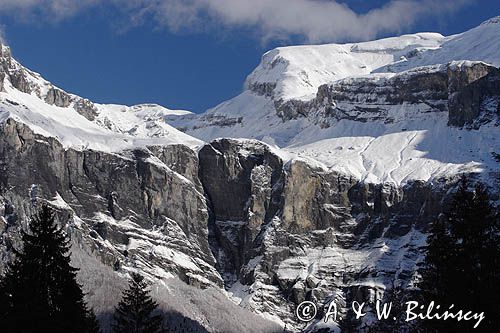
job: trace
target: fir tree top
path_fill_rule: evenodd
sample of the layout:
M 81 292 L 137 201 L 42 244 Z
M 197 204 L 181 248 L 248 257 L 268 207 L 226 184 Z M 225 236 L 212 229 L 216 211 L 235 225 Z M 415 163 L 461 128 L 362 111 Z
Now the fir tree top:
M 89 332 L 89 326 L 93 324 L 95 332 L 96 326 L 95 316 L 87 309 L 81 287 L 76 280 L 77 269 L 70 265 L 70 240 L 62 228 L 56 225 L 54 211 L 46 204 L 42 204 L 41 208 L 29 221 L 27 231 L 22 231 L 22 250 L 16 253 L 16 258 L 8 267 L 5 275 L 0 281 L 0 319 L 6 332 Z
M 155 333 L 161 331 L 162 323 L 162 316 L 153 314 L 159 305 L 151 298 L 143 276 L 133 273 L 129 284 L 129 288 L 123 292 L 123 296 L 115 310 L 113 330 L 118 333 Z

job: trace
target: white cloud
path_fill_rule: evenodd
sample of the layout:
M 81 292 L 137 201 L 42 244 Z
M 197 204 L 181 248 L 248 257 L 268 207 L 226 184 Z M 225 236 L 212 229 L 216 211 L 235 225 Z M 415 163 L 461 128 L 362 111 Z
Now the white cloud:
M 153 20 L 158 25 L 174 31 L 210 30 L 220 27 L 227 29 L 243 27 L 253 29 L 262 39 L 288 38 L 292 36 L 298 36 L 310 42 L 327 42 L 343 40 L 364 40 L 373 38 L 383 33 L 399 32 L 410 26 L 423 17 L 428 16 L 433 17 L 451 12 L 464 6 L 470 0 L 394 0 L 381 7 L 360 15 L 342 3 L 331 0 L 0 0 L 0 12 L 7 13 L 44 14 L 46 18 L 57 20 L 68 18 L 83 10 L 96 6 L 112 5 L 130 24 L 140 24 L 146 20 Z
M 43 15 L 46 20 L 57 20 L 69 17 L 84 9 L 97 4 L 101 2 L 101 0 L 0 0 L 0 13 L 18 16 L 33 15 Z

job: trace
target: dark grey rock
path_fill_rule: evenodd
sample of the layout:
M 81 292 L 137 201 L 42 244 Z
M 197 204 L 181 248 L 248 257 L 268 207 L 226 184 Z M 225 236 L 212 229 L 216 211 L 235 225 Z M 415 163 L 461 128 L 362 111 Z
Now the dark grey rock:
M 51 87 L 48 91 L 45 97 L 45 102 L 51 105 L 55 105 L 59 107 L 68 107 L 70 104 L 72 99 L 70 95 L 63 91 L 57 88 L 53 87 Z
M 206 282 L 195 277 L 199 275 L 217 285 L 222 284 L 219 275 L 213 268 L 207 268 L 216 263 L 208 245 L 208 212 L 204 196 L 199 187 L 171 169 L 147 162 L 152 153 L 147 150 L 126 151 L 127 157 L 89 150 L 85 151 L 66 149 L 54 138 L 47 138 L 34 134 L 27 126 L 10 119 L 2 124 L 0 139 L 0 158 L 2 165 L 0 176 L 0 194 L 8 204 L 4 204 L 3 220 L 9 224 L 15 224 L 9 207 L 13 207 L 23 225 L 31 213 L 34 201 L 46 199 L 51 201 L 58 197 L 67 205 L 59 207 L 60 203 L 55 204 L 60 211 L 60 221 L 65 224 L 74 225 L 73 217 L 77 215 L 84 241 L 104 263 L 111 264 L 118 260 L 126 261 L 122 253 L 115 250 L 133 245 L 130 240 L 144 239 L 152 245 L 167 246 L 185 255 L 204 268 L 193 272 L 188 265 L 178 263 L 174 257 L 165 256 L 161 253 L 151 256 L 146 249 L 132 247 L 129 251 L 137 264 L 157 265 L 185 277 L 186 282 L 201 285 Z M 9 239 L 16 239 L 20 223 L 14 228 L 7 228 L 3 236 Z M 193 158 L 192 151 L 185 158 Z M 0 246 L 0 253 L 8 250 Z M 113 247 L 107 247 L 105 242 L 109 242 Z

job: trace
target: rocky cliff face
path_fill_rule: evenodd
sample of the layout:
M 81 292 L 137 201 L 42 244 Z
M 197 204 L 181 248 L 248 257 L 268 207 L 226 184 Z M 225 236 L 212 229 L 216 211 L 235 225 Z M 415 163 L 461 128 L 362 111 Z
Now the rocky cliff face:
M 385 123 L 391 123 L 400 119 L 402 115 L 394 110 L 399 106 L 404 106 L 408 110 L 403 117 L 418 117 L 430 112 L 447 112 L 449 126 L 471 126 L 477 128 L 486 122 L 494 120 L 497 113 L 499 94 L 498 84 L 500 73 L 497 68 L 480 62 L 459 62 L 446 65 L 423 67 L 394 75 L 383 75 L 366 78 L 351 78 L 337 81 L 332 84 L 320 86 L 316 97 L 310 101 L 304 102 L 297 100 L 279 101 L 275 102 L 277 114 L 285 121 L 302 117 L 310 118 L 314 122 L 326 127 L 343 119 L 365 122 L 381 121 Z
M 460 67 L 459 70 L 448 70 L 450 96 L 448 100 L 449 116 L 449 124 L 453 126 L 459 126 L 470 125 L 476 129 L 485 123 L 493 121 L 500 113 L 500 71 L 496 68 L 492 68 L 483 64 L 467 67 Z
M 18 233 L 37 200 L 47 199 L 57 209 L 60 222 L 73 234 L 76 245 L 118 273 L 138 269 L 155 280 L 175 275 L 188 284 L 202 288 L 210 286 L 224 287 L 244 298 L 243 305 L 255 311 L 268 313 L 288 324 L 288 328 L 299 327 L 293 314 L 295 306 L 304 300 L 313 300 L 319 304 L 352 293 L 365 297 L 393 283 L 409 283 L 420 259 L 426 225 L 440 212 L 445 191 L 450 185 L 446 182 L 430 184 L 416 182 L 399 188 L 389 184 L 369 185 L 342 174 L 318 169 L 300 160 L 285 162 L 266 145 L 257 141 L 224 139 L 215 141 L 203 147 L 197 156 L 190 148 L 176 145 L 129 151 L 121 155 L 63 149 L 57 140 L 36 135 L 23 124 L 8 120 L 3 124 L 0 139 L 1 171 L 0 175 L 1 215 L 1 250 L 4 264 L 18 244 Z
M 279 209 L 281 198 L 281 190 L 283 183 L 282 160 L 271 152 L 268 146 L 259 142 L 240 142 L 235 140 L 223 139 L 205 146 L 199 151 L 200 165 L 200 179 L 206 192 L 212 214 L 210 221 L 214 251 L 217 259 L 219 269 L 225 277 L 228 284 L 234 283 L 240 275 L 241 268 L 256 254 L 252 252 L 256 245 L 257 238 Z
M 290 327 L 300 327 L 293 315 L 294 307 L 304 300 L 311 300 L 319 305 L 326 304 L 333 299 L 345 299 L 346 295 L 355 295 L 355 299 L 372 299 L 394 284 L 407 285 L 411 280 L 422 257 L 421 248 L 424 244 L 426 227 L 441 211 L 446 192 L 454 182 L 444 180 L 434 183 L 414 182 L 400 188 L 390 184 L 365 184 L 344 175 L 315 168 L 301 160 L 295 160 L 285 164 L 263 144 L 253 141 L 218 140 L 200 150 L 200 177 L 205 188 L 212 213 L 212 243 L 221 273 L 225 274 L 226 286 L 242 298 L 242 304 L 256 311 L 275 314 Z
M 126 152 L 122 156 L 92 151 L 77 151 L 63 148 L 57 140 L 36 135 L 24 125 L 9 120 L 3 124 L 0 145 L 2 160 L 0 182 L 4 200 L 19 202 L 38 198 L 55 199 L 54 204 L 65 211 L 68 217 L 62 223 L 73 223 L 76 217 L 91 242 L 92 249 L 106 264 L 115 265 L 118 270 L 132 258 L 134 263 L 158 278 L 163 275 L 174 274 L 190 284 L 202 286 L 208 284 L 221 285 L 220 275 L 212 268 L 215 262 L 208 245 L 207 228 L 208 213 L 205 199 L 199 182 L 194 181 L 193 169 L 197 170 L 197 157 L 188 147 L 151 147 L 160 154 L 158 158 L 149 150 L 137 150 Z M 12 218 L 6 222 L 5 230 L 19 227 L 23 218 L 32 211 L 27 203 L 16 208 L 17 220 Z M 4 233 L 5 243 L 9 237 L 9 233 Z M 184 173 L 184 175 L 173 170 L 168 165 Z
M 195 332 L 216 332 L 234 327 L 251 332 L 275 332 L 278 326 L 240 310 L 220 292 L 223 282 L 209 244 L 209 209 L 198 174 L 198 157 L 192 149 L 182 145 L 158 146 L 112 154 L 89 150 L 85 151 L 66 149 L 55 139 L 36 134 L 24 124 L 8 119 L 0 127 L 0 272 L 4 269 L 7 262 L 13 258 L 13 250 L 20 247 L 20 232 L 41 200 L 47 201 L 56 210 L 59 223 L 69 234 L 72 240 L 74 264 L 81 269 L 80 278 L 85 290 L 89 292 L 89 302 L 102 320 L 106 332 L 109 322 L 109 317 L 124 286 L 123 280 L 128 272 L 139 271 L 154 283 L 158 283 L 153 290 L 163 308 L 167 309 L 171 322 L 188 320 Z M 208 298 L 227 314 L 207 313 L 201 316 L 196 311 L 204 313 L 208 311 Z M 200 295 L 176 282 L 170 278 L 178 279 L 187 285 L 206 290 Z M 233 325 L 227 317 L 240 316 L 240 323 Z M 176 292 L 165 292 L 166 286 L 175 286 Z

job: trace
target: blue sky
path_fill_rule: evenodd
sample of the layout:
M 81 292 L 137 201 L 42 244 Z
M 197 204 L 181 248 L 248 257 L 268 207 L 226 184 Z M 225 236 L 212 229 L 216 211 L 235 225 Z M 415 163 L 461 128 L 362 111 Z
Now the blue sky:
M 292 0 L 284 7 L 284 0 L 254 0 L 255 6 L 247 8 L 241 0 L 152 0 L 155 6 L 144 5 L 144 0 L 113 0 L 97 4 L 100 0 L 84 0 L 85 6 L 68 5 L 72 0 L 23 0 L 23 5 L 9 0 L 0 2 L 0 19 L 5 40 L 11 47 L 16 58 L 26 66 L 40 73 L 55 84 L 66 90 L 98 102 L 128 104 L 151 102 L 174 108 L 200 112 L 240 93 L 245 78 L 258 63 L 262 54 L 267 50 L 278 46 L 309 43 L 354 41 L 420 31 L 436 31 L 446 35 L 465 31 L 494 16 L 500 15 L 500 0 L 471 1 L 455 1 L 409 0 L 394 2 L 379 0 L 364 1 L 360 0 L 342 1 L 343 5 L 326 0 Z M 182 6 L 188 2 L 191 7 Z

